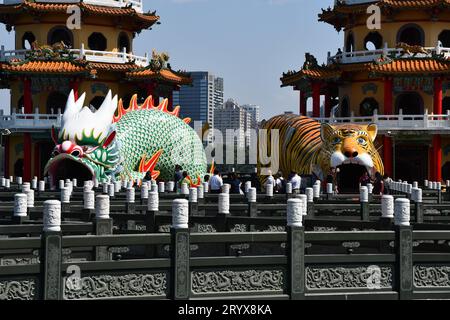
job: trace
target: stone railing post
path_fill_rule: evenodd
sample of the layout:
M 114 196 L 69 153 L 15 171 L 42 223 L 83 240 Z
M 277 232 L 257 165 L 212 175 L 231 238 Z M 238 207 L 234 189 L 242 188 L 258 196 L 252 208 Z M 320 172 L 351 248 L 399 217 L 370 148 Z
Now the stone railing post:
M 418 223 L 422 223 L 424 222 L 423 203 L 422 189 L 418 188 L 413 188 L 412 190 L 411 199 L 414 205 L 415 215 L 415 222 Z
M 198 195 L 197 188 L 190 188 L 189 191 L 189 215 L 192 216 L 197 216 L 198 214 Z
M 291 300 L 300 300 L 305 298 L 305 248 L 304 244 L 305 238 L 304 228 L 302 222 L 304 209 L 303 208 L 304 204 L 302 200 L 297 198 L 288 199 L 287 206 L 287 230 L 288 240 L 287 244 L 288 260 L 288 266 L 289 270 L 288 277 L 288 291 Z
M 12 222 L 16 224 L 22 224 L 24 220 L 28 218 L 28 216 L 27 195 L 23 193 L 19 193 L 14 195 L 14 212 L 12 218 Z
M 189 204 L 187 199 L 175 199 L 172 204 L 172 216 L 171 239 L 171 258 L 172 262 L 171 273 L 171 286 L 170 295 L 173 300 L 187 300 L 190 296 L 190 288 L 191 284 L 190 277 L 190 267 L 189 263 L 190 257 L 190 245 L 189 228 L 188 224 L 189 220 Z
M 44 202 L 43 213 L 43 232 L 41 238 L 42 244 L 41 267 L 41 296 L 43 300 L 61 300 L 62 296 L 62 279 L 61 275 L 62 253 L 61 211 L 61 202 L 57 200 L 48 200 Z
M 315 216 L 314 201 L 313 192 L 313 188 L 306 188 L 305 193 L 307 197 L 307 215 L 311 218 Z
M 95 203 L 95 225 L 96 235 L 111 235 L 113 226 L 113 219 L 110 218 L 110 200 L 109 196 L 105 195 L 97 195 Z M 112 259 L 112 254 L 108 251 L 108 247 L 104 246 L 97 246 L 95 250 L 95 255 L 96 261 L 108 261 Z
M 396 288 L 399 294 L 399 300 L 408 300 L 412 299 L 413 293 L 413 263 L 412 258 L 413 246 L 412 229 L 410 225 L 410 201 L 407 199 L 401 198 L 395 200 L 395 226 L 396 238 L 395 242 L 396 252 L 396 271 L 395 275 L 396 281 Z
M 126 195 L 126 210 L 128 214 L 135 214 L 135 208 L 136 210 L 135 203 L 135 191 L 134 187 L 129 187 L 131 188 L 127 188 Z
M 360 207 L 361 213 L 360 211 L 362 221 L 369 221 L 370 219 L 370 211 L 369 196 L 368 189 L 366 186 L 362 186 L 360 189 Z
M 383 195 L 381 200 L 382 214 L 380 221 L 380 222 L 382 229 L 389 229 L 392 224 L 394 217 L 394 197 L 391 195 Z

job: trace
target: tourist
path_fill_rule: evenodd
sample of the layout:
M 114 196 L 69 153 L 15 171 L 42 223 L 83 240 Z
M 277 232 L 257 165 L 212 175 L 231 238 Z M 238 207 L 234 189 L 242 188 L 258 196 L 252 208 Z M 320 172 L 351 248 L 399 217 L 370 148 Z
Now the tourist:
M 374 183 L 373 194 L 378 195 L 383 195 L 384 191 L 384 183 L 381 174 L 378 172 L 376 172 L 375 177 Z
M 241 182 L 238 178 L 236 174 L 234 172 L 230 174 L 229 185 L 230 183 L 230 194 L 240 194 L 241 192 Z
M 272 174 L 272 172 L 270 169 L 268 172 L 268 177 L 266 182 L 266 186 L 268 184 L 272 184 L 274 187 L 275 190 L 275 184 L 276 186 L 275 179 Z
M 204 176 L 204 182 L 207 182 L 208 183 L 210 179 L 210 175 L 208 174 Z
M 178 185 L 180 180 L 184 179 L 183 178 L 182 167 L 180 165 L 176 165 L 175 168 L 174 181 L 175 185 Z
M 293 192 L 295 193 L 299 193 L 300 192 L 301 180 L 302 180 L 298 174 L 296 172 L 292 171 L 291 174 L 291 178 L 289 182 L 291 183 Z
M 363 172 L 365 173 L 360 177 L 359 181 L 361 186 L 367 186 L 371 181 L 369 176 L 367 172 Z
M 286 192 L 286 181 L 282 175 L 282 173 L 280 172 L 276 175 L 275 184 L 275 191 L 278 193 L 282 194 Z
M 182 177 L 178 182 L 178 186 L 177 184 L 178 190 L 181 190 L 181 185 L 182 187 L 183 183 L 187 184 L 188 188 L 190 186 L 190 182 L 187 171 L 183 171 L 185 172 L 182 172 Z
M 393 181 L 386 173 L 383 177 L 384 190 L 384 194 L 390 194 L 390 185 Z
M 215 169 L 214 172 L 213 176 L 211 177 L 209 181 L 209 185 L 210 193 L 214 193 L 218 194 L 221 193 L 221 189 L 223 185 L 223 181 L 221 177 L 218 169 Z

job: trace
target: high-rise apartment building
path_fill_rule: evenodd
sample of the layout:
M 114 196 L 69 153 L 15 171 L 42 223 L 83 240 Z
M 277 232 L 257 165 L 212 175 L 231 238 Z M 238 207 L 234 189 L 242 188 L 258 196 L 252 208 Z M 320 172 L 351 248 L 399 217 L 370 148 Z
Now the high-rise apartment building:
M 243 105 L 242 108 L 248 113 L 249 113 L 251 119 L 250 120 L 250 128 L 255 129 L 257 129 L 260 121 L 260 106 L 256 105 L 248 104 L 247 105 Z
M 180 91 L 174 93 L 174 105 L 180 105 L 181 109 L 180 113 L 182 117 L 188 117 L 192 119 L 192 125 L 196 122 L 201 122 L 201 126 L 208 122 L 210 129 L 214 129 L 214 114 L 215 108 L 221 107 L 223 105 L 224 87 L 224 82 L 223 78 L 217 77 L 209 72 L 203 71 L 198 71 L 196 72 L 189 72 L 192 79 L 192 86 L 185 86 L 180 89 Z M 212 136 L 212 130 L 210 135 L 206 141 L 211 142 Z

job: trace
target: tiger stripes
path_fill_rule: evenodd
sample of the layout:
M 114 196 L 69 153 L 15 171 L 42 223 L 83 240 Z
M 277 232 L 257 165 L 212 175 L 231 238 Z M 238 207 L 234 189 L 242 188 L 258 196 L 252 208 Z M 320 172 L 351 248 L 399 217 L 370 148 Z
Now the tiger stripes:
M 308 117 L 291 114 L 277 115 L 264 123 L 261 129 L 267 130 L 267 141 L 261 141 L 260 142 L 260 153 L 264 152 L 272 157 L 278 156 L 279 162 L 279 169 L 286 178 L 293 170 L 301 175 L 308 175 L 314 173 L 321 179 L 324 179 L 330 168 L 330 158 L 334 151 L 341 151 L 344 139 L 346 143 L 352 144 L 362 153 L 368 153 L 374 164 L 374 169 L 382 174 L 384 173 L 383 163 L 373 143 L 376 134 L 376 126 L 372 125 L 366 126 L 362 125 L 346 124 L 331 126 L 327 124 L 322 125 L 317 121 Z M 271 140 L 272 130 L 278 130 L 279 136 L 279 145 L 278 150 L 272 150 L 272 145 L 266 142 Z M 356 140 L 360 137 L 365 137 L 367 141 L 366 145 L 359 145 Z M 343 142 L 336 144 L 332 144 L 333 137 L 341 137 Z M 321 130 L 323 130 L 326 141 L 323 142 L 321 136 Z M 262 166 L 260 161 L 258 161 L 258 168 L 260 172 Z M 262 184 L 267 178 L 262 176 L 261 180 Z M 369 129 L 374 131 L 368 132 Z

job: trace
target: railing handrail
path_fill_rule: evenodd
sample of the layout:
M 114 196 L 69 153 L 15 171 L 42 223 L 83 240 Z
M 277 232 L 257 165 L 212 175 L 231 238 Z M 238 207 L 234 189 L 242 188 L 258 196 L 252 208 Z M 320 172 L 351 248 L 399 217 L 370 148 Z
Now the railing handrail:
M 132 53 L 128 53 L 124 50 L 120 51 L 102 51 L 96 50 L 84 49 L 84 45 L 83 43 L 81 49 L 69 49 L 68 52 L 79 58 L 84 58 L 88 61 L 102 62 L 111 63 L 127 63 L 133 61 L 138 65 L 145 66 L 149 64 L 149 60 L 148 55 L 143 56 L 139 56 Z M 3 45 L 0 51 L 0 61 L 7 61 L 7 60 L 15 57 L 24 59 L 26 53 L 33 51 L 30 49 L 4 50 Z
M 365 61 L 369 61 L 374 60 L 383 56 L 387 56 L 395 52 L 397 59 L 399 55 L 404 54 L 404 50 L 400 48 L 389 48 L 386 42 L 384 48 L 372 50 L 353 51 L 349 52 L 344 51 L 337 54 L 333 56 L 329 55 L 327 63 L 330 64 L 334 61 L 341 63 L 350 63 L 355 62 L 353 58 L 359 58 L 366 57 Z M 434 54 L 450 54 L 450 47 L 442 47 L 439 42 L 435 47 L 425 47 L 423 48 L 430 53 L 427 54 L 422 53 L 418 55 L 423 56 L 430 57 Z
M 407 129 L 415 130 L 419 129 L 426 130 L 450 130 L 450 114 L 430 114 L 426 111 L 423 115 L 409 114 L 403 114 L 401 111 L 400 114 L 386 115 L 374 113 L 374 116 L 360 116 L 340 117 L 314 118 L 321 123 L 373 123 L 377 124 L 380 129 L 390 129 L 394 130 L 396 129 L 409 130 Z

